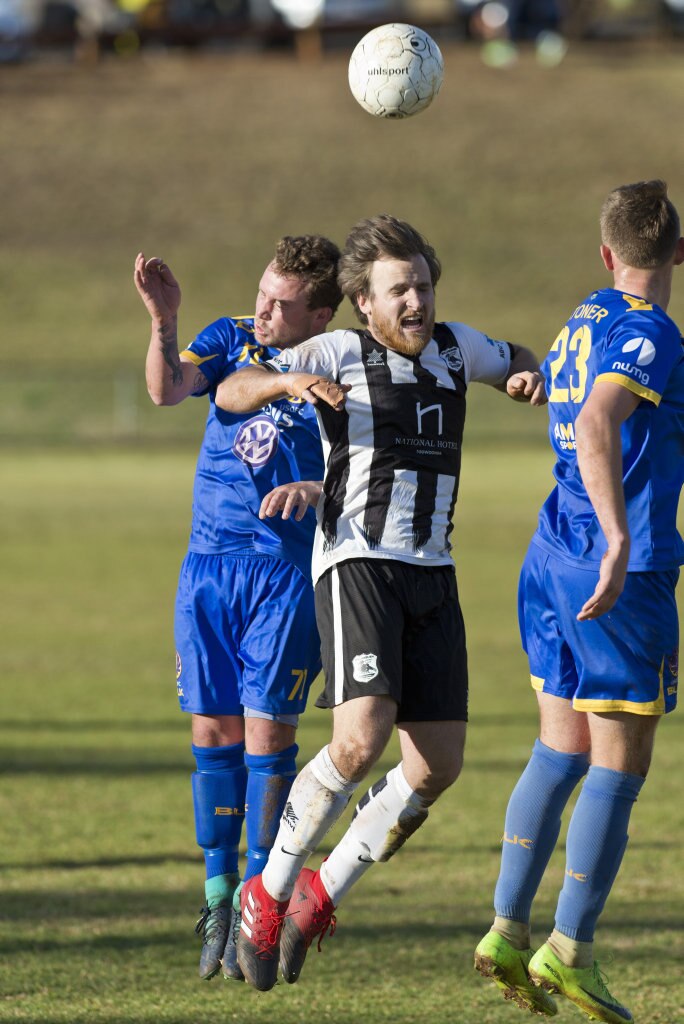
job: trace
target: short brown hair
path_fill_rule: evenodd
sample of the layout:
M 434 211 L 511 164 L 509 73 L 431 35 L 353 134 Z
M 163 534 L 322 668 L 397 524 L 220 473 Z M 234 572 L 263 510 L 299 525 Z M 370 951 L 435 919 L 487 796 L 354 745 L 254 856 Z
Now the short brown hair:
M 619 259 L 630 267 L 638 269 L 654 269 L 667 263 L 673 257 L 680 235 L 680 220 L 676 209 L 667 194 L 667 186 L 664 181 L 657 179 L 618 187 L 610 192 L 603 204 L 600 219 L 602 243 L 615 252 Z
M 308 282 L 308 308 L 312 310 L 328 307 L 335 313 L 344 297 L 337 280 L 340 250 L 330 239 L 319 235 L 305 235 L 303 236 L 285 236 L 277 242 L 273 264 L 274 268 L 279 275 L 301 278 Z
M 388 259 L 404 260 L 416 255 L 423 256 L 428 264 L 433 288 L 441 277 L 441 264 L 433 248 L 420 233 L 407 223 L 387 214 L 381 214 L 371 218 L 362 220 L 353 227 L 348 237 L 340 260 L 338 279 L 342 292 L 352 301 L 358 319 L 363 323 L 367 323 L 367 317 L 359 310 L 357 299 L 358 294 L 370 296 L 372 267 L 375 260 Z

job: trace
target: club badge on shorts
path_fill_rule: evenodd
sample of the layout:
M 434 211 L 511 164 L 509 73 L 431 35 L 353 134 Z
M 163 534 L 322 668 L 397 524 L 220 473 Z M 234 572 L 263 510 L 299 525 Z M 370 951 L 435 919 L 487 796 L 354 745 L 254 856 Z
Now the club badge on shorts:
M 364 653 L 353 657 L 353 678 L 357 681 L 363 683 L 368 683 L 378 675 L 377 655 L 370 653 Z

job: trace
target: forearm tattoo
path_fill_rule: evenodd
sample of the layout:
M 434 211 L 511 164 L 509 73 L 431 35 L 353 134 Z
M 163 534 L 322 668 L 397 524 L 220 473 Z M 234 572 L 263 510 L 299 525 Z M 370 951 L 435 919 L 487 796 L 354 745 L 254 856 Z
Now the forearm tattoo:
M 161 326 L 159 333 L 162 354 L 165 361 L 171 370 L 171 378 L 174 386 L 180 386 L 183 382 L 183 372 L 178 353 L 177 334 L 177 320 L 175 316 L 172 322 Z

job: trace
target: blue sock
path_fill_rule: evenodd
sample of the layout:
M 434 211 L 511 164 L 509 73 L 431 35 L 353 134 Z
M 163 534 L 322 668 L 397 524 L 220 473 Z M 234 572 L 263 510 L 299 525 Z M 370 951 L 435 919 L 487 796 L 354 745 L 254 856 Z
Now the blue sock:
M 620 866 L 628 840 L 627 830 L 630 814 L 645 780 L 641 776 L 592 765 L 580 794 L 569 825 L 566 848 L 566 873 L 556 912 L 556 929 L 575 941 L 588 942 L 593 940 L 596 925 Z
M 202 848 L 205 860 L 207 880 L 216 879 L 212 892 L 220 893 L 219 875 L 237 875 L 239 842 L 245 813 L 245 797 L 247 774 L 245 763 L 244 742 L 220 747 L 199 747 L 193 744 L 192 749 L 198 769 L 192 776 L 192 785 L 197 844 Z
M 265 755 L 245 754 L 245 762 L 249 771 L 247 785 L 246 816 L 247 850 L 247 862 L 244 874 L 244 881 L 262 872 L 276 837 L 282 813 L 292 784 L 297 773 L 296 766 L 297 745 L 293 744 L 281 752 Z
M 537 739 L 531 757 L 510 798 L 507 809 L 500 872 L 495 892 L 494 904 L 497 915 L 528 924 L 530 917 L 531 905 L 559 835 L 562 813 L 574 788 L 587 771 L 590 757 L 583 753 L 564 753 L 553 750 Z

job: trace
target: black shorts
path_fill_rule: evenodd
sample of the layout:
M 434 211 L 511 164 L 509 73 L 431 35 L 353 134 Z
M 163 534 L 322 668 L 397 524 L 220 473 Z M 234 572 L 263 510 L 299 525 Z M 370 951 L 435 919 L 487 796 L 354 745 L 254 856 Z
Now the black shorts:
M 316 703 L 318 707 L 330 708 L 360 696 L 390 695 L 398 704 L 397 722 L 467 720 L 468 694 L 467 658 L 464 625 L 459 603 L 454 566 L 422 566 L 396 560 L 366 559 L 346 561 L 329 569 L 318 581 L 315 588 L 316 615 L 321 638 L 325 688 Z

